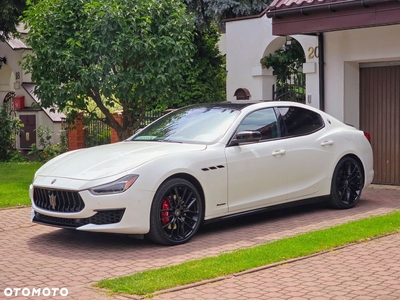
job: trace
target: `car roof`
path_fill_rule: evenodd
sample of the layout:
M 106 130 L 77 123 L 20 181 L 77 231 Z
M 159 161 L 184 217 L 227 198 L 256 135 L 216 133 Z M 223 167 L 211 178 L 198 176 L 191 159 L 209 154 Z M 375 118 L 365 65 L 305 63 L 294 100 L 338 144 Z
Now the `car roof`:
M 265 100 L 257 101 L 245 100 L 242 102 L 234 102 L 226 101 L 222 102 L 204 103 L 191 105 L 188 107 L 195 107 L 216 108 L 227 109 L 238 110 L 242 110 L 247 107 L 253 105 L 255 105 L 263 103 L 268 104 L 266 105 L 270 107 L 273 106 L 289 106 L 287 105 L 294 106 L 305 106 L 303 103 L 303 105 L 295 102 L 279 101 Z

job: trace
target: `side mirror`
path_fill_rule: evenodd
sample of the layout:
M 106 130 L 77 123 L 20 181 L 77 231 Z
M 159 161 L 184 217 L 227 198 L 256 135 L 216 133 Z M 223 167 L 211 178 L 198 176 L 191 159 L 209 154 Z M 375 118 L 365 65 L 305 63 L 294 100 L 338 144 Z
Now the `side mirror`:
M 256 143 L 260 141 L 261 139 L 261 134 L 259 131 L 245 130 L 247 131 L 242 131 L 238 132 L 232 140 L 230 144 L 231 145 L 237 145 L 245 143 Z

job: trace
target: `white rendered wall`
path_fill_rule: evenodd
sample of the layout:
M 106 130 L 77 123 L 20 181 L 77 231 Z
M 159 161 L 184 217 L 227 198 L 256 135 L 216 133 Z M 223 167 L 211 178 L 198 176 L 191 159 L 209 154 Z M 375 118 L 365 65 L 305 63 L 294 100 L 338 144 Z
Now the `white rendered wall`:
M 325 33 L 325 110 L 337 118 L 358 127 L 359 123 L 359 63 L 400 61 L 400 25 L 394 25 L 392 26 L 386 26 Z
M 0 53 L 2 57 L 6 57 L 6 64 L 4 64 L 0 70 L 0 104 L 2 104 L 4 97 L 7 93 L 11 91 L 15 92 L 16 96 L 25 96 L 25 106 L 32 106 L 34 101 L 29 97 L 25 90 L 21 86 L 22 82 L 31 82 L 31 75 L 25 72 L 22 68 L 20 63 L 24 55 L 24 50 L 13 50 L 7 43 L 3 42 L 0 45 Z
M 235 101 L 234 93 L 239 88 L 247 88 L 251 94 L 250 100 L 261 100 L 267 95 L 263 95 L 263 83 L 262 76 L 265 75 L 272 77 L 272 72 L 262 73 L 267 70 L 261 70 L 260 60 L 263 56 L 265 50 L 271 37 L 272 29 L 270 20 L 265 17 L 229 22 L 226 23 L 226 43 L 227 75 L 227 101 Z
M 286 41 L 286 37 L 273 36 L 271 20 L 264 15 L 263 17 L 227 22 L 226 27 L 225 45 L 227 64 L 227 101 L 236 101 L 234 94 L 238 88 L 247 88 L 251 95 L 250 100 L 272 100 L 272 85 L 276 83 L 276 78 L 273 74 L 273 69 L 262 69 L 260 62 L 261 58 L 279 49 Z M 306 85 L 308 104 L 318 108 L 319 107 L 318 62 L 317 56 L 310 56 L 317 46 L 317 37 L 311 36 L 296 35 L 292 37 L 299 41 L 303 48 L 306 58 L 306 63 L 303 69 L 306 74 Z

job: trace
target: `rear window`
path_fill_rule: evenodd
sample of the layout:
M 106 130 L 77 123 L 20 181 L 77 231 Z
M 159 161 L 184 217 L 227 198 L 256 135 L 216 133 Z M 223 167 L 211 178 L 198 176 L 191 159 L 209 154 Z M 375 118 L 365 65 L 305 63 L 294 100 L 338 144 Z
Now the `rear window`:
M 304 135 L 312 133 L 324 127 L 324 123 L 321 116 L 317 113 L 310 110 L 298 107 L 279 107 L 278 109 L 283 120 L 286 128 L 283 133 L 283 135 L 288 136 L 293 136 Z

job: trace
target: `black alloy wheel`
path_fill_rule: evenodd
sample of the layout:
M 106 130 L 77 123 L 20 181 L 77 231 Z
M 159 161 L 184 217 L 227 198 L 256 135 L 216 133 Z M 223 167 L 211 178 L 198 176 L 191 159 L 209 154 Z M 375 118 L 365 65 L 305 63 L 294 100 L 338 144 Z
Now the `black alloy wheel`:
M 172 178 L 162 184 L 156 193 L 152 205 L 150 219 L 150 230 L 147 237 L 158 243 L 171 246 L 186 243 L 197 231 L 203 219 L 204 212 L 203 203 L 200 195 L 195 186 L 185 179 L 179 178 Z
M 350 208 L 356 205 L 360 198 L 364 183 L 362 170 L 360 165 L 358 161 L 351 157 L 345 157 L 340 160 L 335 169 L 332 180 L 331 193 L 330 202 L 333 207 L 338 208 Z

